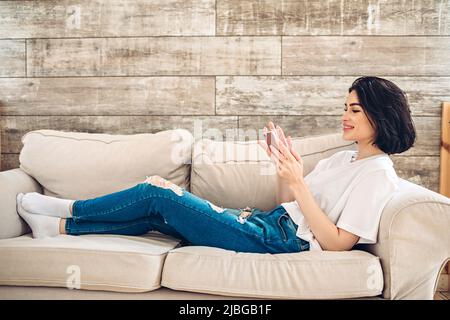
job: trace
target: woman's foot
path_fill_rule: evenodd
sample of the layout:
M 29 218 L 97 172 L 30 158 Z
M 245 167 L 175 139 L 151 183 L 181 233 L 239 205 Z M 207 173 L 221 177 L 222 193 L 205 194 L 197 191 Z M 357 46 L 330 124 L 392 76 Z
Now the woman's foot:
M 23 218 L 30 227 L 34 238 L 54 237 L 60 234 L 60 218 L 51 216 L 39 215 L 27 212 L 22 205 L 23 198 L 24 194 L 19 192 L 16 199 L 17 203 L 17 211 L 19 215 Z
M 22 205 L 25 210 L 31 213 L 50 216 L 63 218 L 67 218 L 71 217 L 71 207 L 73 200 L 63 199 L 47 196 L 35 192 L 23 194 Z

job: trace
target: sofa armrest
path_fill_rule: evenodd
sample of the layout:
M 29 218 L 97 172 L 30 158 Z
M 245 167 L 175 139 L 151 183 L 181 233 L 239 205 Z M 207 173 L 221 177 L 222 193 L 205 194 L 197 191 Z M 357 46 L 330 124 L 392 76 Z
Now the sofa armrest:
M 28 225 L 21 219 L 17 212 L 16 203 L 16 196 L 18 193 L 37 192 L 42 193 L 42 188 L 38 182 L 33 178 L 19 168 L 0 172 L 0 218 L 2 222 L 0 224 L 0 239 L 16 237 L 30 232 Z
M 384 275 L 384 282 L 383 297 L 389 299 L 433 299 L 437 284 L 439 275 L 445 263 L 450 257 L 450 199 L 437 193 L 400 178 L 400 185 L 399 189 L 383 210 L 379 230 L 377 243 L 372 245 L 363 245 L 362 249 L 370 252 L 380 258 Z

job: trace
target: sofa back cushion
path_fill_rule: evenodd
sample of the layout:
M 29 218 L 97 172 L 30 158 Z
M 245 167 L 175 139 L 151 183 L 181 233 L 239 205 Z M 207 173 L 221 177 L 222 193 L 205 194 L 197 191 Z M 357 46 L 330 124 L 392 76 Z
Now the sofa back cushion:
M 117 135 L 59 131 L 53 130 L 38 130 L 29 132 L 22 137 L 23 147 L 20 154 L 20 168 L 35 179 L 42 185 L 44 194 L 52 196 L 70 199 L 87 199 L 126 189 L 144 181 L 150 175 L 159 175 L 183 187 L 188 189 L 192 143 L 192 135 L 186 130 L 179 129 L 162 131 L 152 134 Z
M 256 140 L 250 141 L 228 141 L 220 142 L 207 139 L 197 141 L 194 145 L 191 172 L 191 192 L 220 206 L 230 208 L 243 208 L 247 206 L 259 208 L 263 210 L 270 210 L 276 206 L 276 168 L 266 153 L 258 144 Z M 357 145 L 353 142 L 343 140 L 341 133 L 303 137 L 293 139 L 293 146 L 303 158 L 305 175 L 312 171 L 319 160 L 326 158 L 339 151 L 348 149 L 355 150 Z

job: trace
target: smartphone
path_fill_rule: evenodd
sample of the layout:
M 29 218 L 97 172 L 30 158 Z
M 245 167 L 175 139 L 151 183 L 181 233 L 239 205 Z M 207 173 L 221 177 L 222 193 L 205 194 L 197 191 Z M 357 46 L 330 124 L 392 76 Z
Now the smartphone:
M 266 142 L 269 147 L 272 145 L 274 147 L 278 150 L 279 150 L 279 139 L 277 134 L 276 131 L 271 131 L 273 130 L 269 131 L 268 131 L 266 135 Z

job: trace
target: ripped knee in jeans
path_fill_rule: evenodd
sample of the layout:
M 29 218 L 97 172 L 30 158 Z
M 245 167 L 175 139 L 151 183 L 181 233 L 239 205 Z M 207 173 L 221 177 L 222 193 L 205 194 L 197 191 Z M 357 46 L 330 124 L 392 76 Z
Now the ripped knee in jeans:
M 240 210 L 236 220 L 242 224 L 244 224 L 247 220 L 252 214 L 253 213 L 253 209 L 249 207 L 247 207 L 243 209 L 238 209 Z M 206 200 L 206 201 L 213 210 L 219 213 L 221 213 L 225 211 L 226 209 L 222 207 L 217 206 L 212 203 L 208 200 Z
M 222 213 L 225 209 L 221 207 L 219 207 L 211 203 L 210 201 L 206 200 L 212 209 L 219 213 Z
M 183 196 L 183 189 L 177 185 L 159 176 L 155 175 L 153 176 L 147 176 L 145 181 L 144 182 L 155 186 L 163 188 L 172 190 L 173 192 L 179 196 Z
M 249 207 L 243 208 L 240 212 L 237 220 L 242 224 L 244 224 L 247 220 L 252 214 L 253 213 L 253 209 Z

